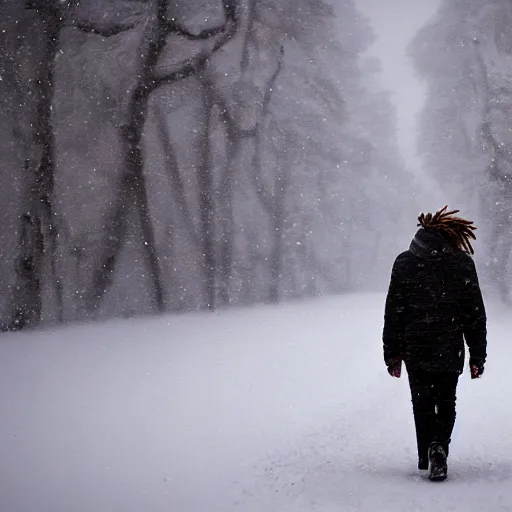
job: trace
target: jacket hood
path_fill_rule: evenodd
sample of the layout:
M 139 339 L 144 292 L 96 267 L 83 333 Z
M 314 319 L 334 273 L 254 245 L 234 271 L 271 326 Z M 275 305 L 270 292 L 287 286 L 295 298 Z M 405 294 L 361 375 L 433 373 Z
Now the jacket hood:
M 409 249 L 415 256 L 426 259 L 431 258 L 437 258 L 458 252 L 458 250 L 441 231 L 430 231 L 422 228 L 417 231 L 411 243 Z

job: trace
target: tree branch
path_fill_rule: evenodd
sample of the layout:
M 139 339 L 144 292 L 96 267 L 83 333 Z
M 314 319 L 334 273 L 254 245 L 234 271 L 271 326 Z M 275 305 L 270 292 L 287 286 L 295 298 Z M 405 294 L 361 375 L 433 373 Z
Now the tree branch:
M 158 132 L 160 141 L 163 147 L 163 154 L 167 170 L 178 201 L 180 213 L 194 243 L 199 246 L 200 244 L 200 237 L 194 224 L 193 218 L 187 205 L 185 189 L 179 170 L 179 165 L 175 155 L 174 149 L 170 141 L 169 134 L 165 120 L 162 115 L 157 113 L 158 122 L 157 123 Z
M 237 30 L 239 23 L 239 19 L 236 8 L 236 0 L 225 0 L 223 5 L 226 18 L 226 24 L 219 28 L 215 29 L 213 35 L 222 34 L 211 48 L 206 51 L 201 52 L 199 55 L 184 62 L 181 68 L 163 77 L 157 77 L 153 76 L 147 84 L 149 91 L 153 91 L 162 85 L 187 78 L 202 71 L 207 64 L 212 55 L 225 45 L 229 40 L 233 38 Z M 159 21 L 166 36 L 178 30 L 183 30 L 175 23 L 170 24 L 165 18 L 163 14 L 159 13 Z M 209 38 L 205 35 L 197 38 L 204 40 Z M 202 34 L 207 34 L 212 32 L 206 30 Z M 192 37 L 196 37 L 191 34 Z
M 249 41 L 251 37 L 256 16 L 256 0 L 249 0 L 250 2 L 249 7 L 248 24 L 244 40 L 242 53 L 241 66 L 242 73 L 245 72 L 248 67 L 249 63 Z
M 89 22 L 83 21 L 77 21 L 73 20 L 71 23 L 71 26 L 76 28 L 85 33 L 93 34 L 98 35 L 105 38 L 108 38 L 133 29 L 136 27 L 136 24 L 122 25 L 114 25 L 110 27 L 102 27 L 96 26 Z
M 130 102 L 130 120 L 128 125 L 123 127 L 122 134 L 126 147 L 126 168 L 120 182 L 120 193 L 107 225 L 115 227 L 111 243 L 106 245 L 96 277 L 92 305 L 93 310 L 98 306 L 106 291 L 119 254 L 126 229 L 126 217 L 127 211 L 126 198 L 132 198 L 138 208 L 143 232 L 144 244 L 153 281 L 157 310 L 162 311 L 165 306 L 165 299 L 160 269 L 148 204 L 142 152 L 142 141 L 150 94 L 161 85 L 183 79 L 198 73 L 205 67 L 212 54 L 222 47 L 235 34 L 238 24 L 238 18 L 236 12 L 236 0 L 223 0 L 227 23 L 223 35 L 208 52 L 204 52 L 197 57 L 186 61 L 182 68 L 162 78 L 155 78 L 155 69 L 168 36 L 175 27 L 169 26 L 166 16 L 168 4 L 167 0 L 157 0 L 156 25 L 152 28 L 147 47 L 147 52 L 142 58 L 142 67 L 139 77 L 139 81 L 132 94 Z
M 230 23 L 235 23 L 237 20 L 237 4 L 236 0 L 225 0 L 223 3 L 223 7 L 226 20 L 226 23 L 214 28 L 206 29 L 196 34 L 194 34 L 188 31 L 183 27 L 174 19 L 168 20 L 163 17 L 161 21 L 162 25 L 168 33 L 173 33 L 194 41 L 199 40 L 206 40 L 226 32 L 226 28 Z
M 168 33 L 173 33 L 186 38 L 193 41 L 206 40 L 216 36 L 223 33 L 226 29 L 226 25 L 224 24 L 220 26 L 204 30 L 197 34 L 189 32 L 179 24 L 176 20 L 172 19 L 173 20 L 163 20 L 162 23 L 163 26 Z
M 269 81 L 263 97 L 261 115 L 260 119 L 256 126 L 256 145 L 253 156 L 253 167 L 251 175 L 258 196 L 269 213 L 273 211 L 273 204 L 275 200 L 275 195 L 264 187 L 262 183 L 263 179 L 261 175 L 261 131 L 268 113 L 268 110 L 275 84 L 282 69 L 282 65 L 284 54 L 284 48 L 281 44 L 276 68 Z
M 278 77 L 282 69 L 283 64 L 284 50 L 283 45 L 280 45 L 278 60 L 276 69 L 271 78 L 268 84 L 268 86 L 265 92 L 262 104 L 262 118 L 264 118 L 268 110 L 268 108 L 272 95 L 273 90 Z

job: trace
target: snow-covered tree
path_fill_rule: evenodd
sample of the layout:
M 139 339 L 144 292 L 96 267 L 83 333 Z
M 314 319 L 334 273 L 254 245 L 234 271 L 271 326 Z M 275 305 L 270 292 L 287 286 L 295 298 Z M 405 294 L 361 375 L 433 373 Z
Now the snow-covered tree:
M 3 211 L 0 294 L 0 309 L 3 328 L 21 328 L 41 320 L 58 322 L 108 316 L 215 307 L 219 304 L 277 301 L 285 297 L 347 290 L 376 268 L 386 221 L 379 212 L 386 201 L 379 193 L 392 189 L 403 168 L 393 152 L 393 117 L 387 97 L 362 85 L 361 56 L 372 40 L 372 31 L 349 0 L 334 10 L 325 0 L 117 0 L 108 3 L 92 0 L 63 2 L 10 0 L 2 4 L 2 47 L 8 50 L 1 55 L 2 127 L 0 170 L 7 184 L 2 191 L 8 210 Z
M 429 171 L 441 181 L 460 204 L 478 212 L 478 220 L 483 228 L 482 237 L 486 245 L 489 275 L 498 283 L 503 297 L 509 295 L 511 285 L 509 264 L 512 247 L 512 139 L 510 127 L 510 110 L 512 106 L 512 40 L 508 28 L 512 20 L 512 5 L 507 0 L 494 0 L 484 3 L 474 0 L 444 0 L 435 16 L 419 33 L 411 46 L 411 54 L 415 60 L 418 71 L 426 81 L 428 88 L 427 102 L 421 118 L 421 133 L 419 146 Z

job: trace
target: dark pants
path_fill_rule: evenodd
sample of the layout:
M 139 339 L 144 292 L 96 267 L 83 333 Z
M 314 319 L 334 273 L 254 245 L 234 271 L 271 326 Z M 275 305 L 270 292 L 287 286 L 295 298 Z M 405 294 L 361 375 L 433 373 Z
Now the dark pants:
M 441 444 L 448 455 L 448 448 L 455 421 L 456 390 L 459 374 L 455 372 L 442 372 L 410 371 L 409 376 L 409 381 L 411 392 L 419 458 L 425 460 L 428 456 L 428 448 L 432 442 Z

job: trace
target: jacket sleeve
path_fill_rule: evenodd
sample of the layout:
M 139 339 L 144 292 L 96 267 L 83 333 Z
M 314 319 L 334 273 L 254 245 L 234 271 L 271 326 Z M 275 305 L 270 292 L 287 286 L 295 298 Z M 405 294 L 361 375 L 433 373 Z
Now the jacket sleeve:
M 392 358 L 397 358 L 402 359 L 404 347 L 404 326 L 405 304 L 403 276 L 402 266 L 397 258 L 393 266 L 389 288 L 386 300 L 384 320 L 383 338 L 384 360 L 387 366 Z
M 472 259 L 468 257 L 468 272 L 465 278 L 464 283 L 463 310 L 464 308 L 464 336 L 469 349 L 470 357 L 482 359 L 484 363 L 486 358 L 487 338 L 486 315 L 485 308 L 480 288 L 475 265 Z

